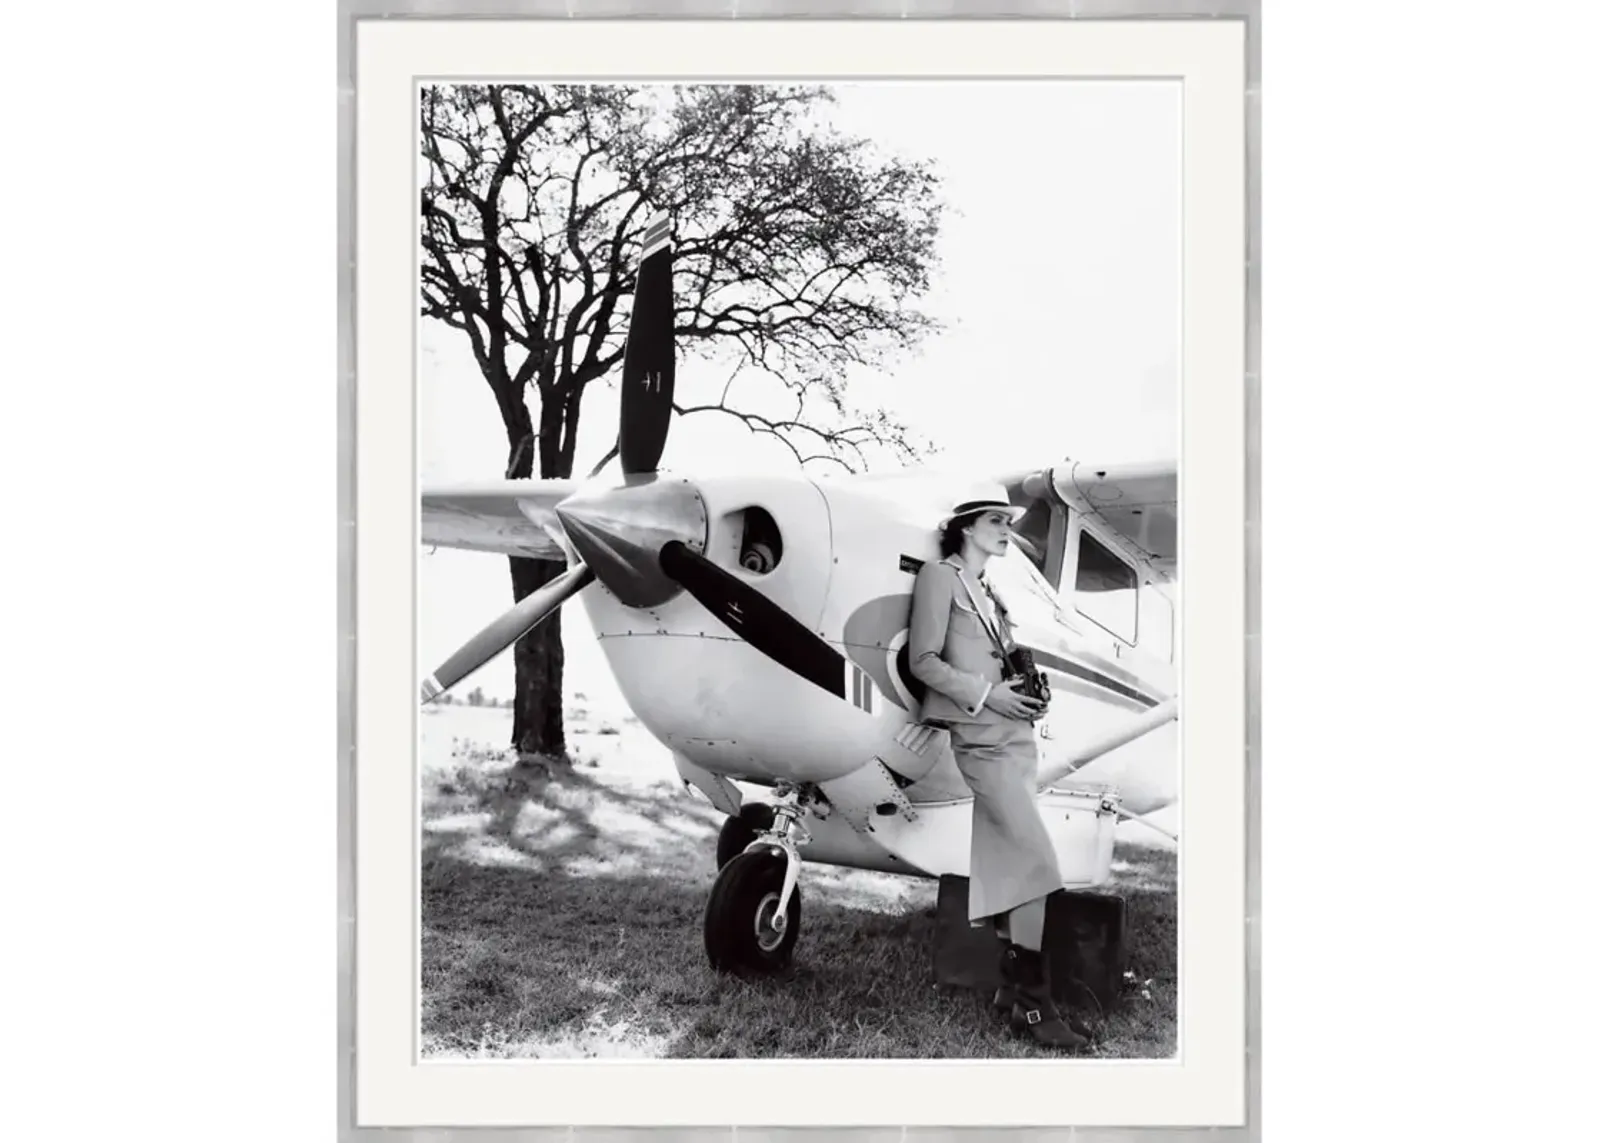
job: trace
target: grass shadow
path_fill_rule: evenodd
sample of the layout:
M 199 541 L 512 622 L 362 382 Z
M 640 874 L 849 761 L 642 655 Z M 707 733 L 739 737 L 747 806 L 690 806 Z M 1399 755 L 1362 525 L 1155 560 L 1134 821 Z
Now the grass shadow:
M 473 835 L 511 854 L 533 859 L 523 864 L 535 867 L 587 858 L 599 861 L 652 860 L 678 851 L 710 850 L 723 816 L 710 805 L 686 794 L 678 783 L 663 779 L 635 792 L 598 780 L 582 766 L 539 768 L 514 765 L 488 767 L 468 761 L 449 771 L 425 775 L 422 803 L 424 857 L 434 855 Z M 685 843 L 662 853 L 664 843 L 675 839 Z
M 932 969 L 933 916 L 920 903 L 897 914 L 818 900 L 803 881 L 804 925 L 793 966 L 777 978 L 740 979 L 718 975 L 706 963 L 701 933 L 705 903 L 714 875 L 708 854 L 699 879 L 664 878 L 645 871 L 606 878 L 576 876 L 564 870 L 490 866 L 436 851 L 423 861 L 422 1022 L 425 1055 L 488 1057 L 636 1055 L 666 1058 L 994 1058 L 1034 1056 L 1035 1048 L 1008 1035 L 981 995 L 936 989 Z M 1175 1049 L 1176 943 L 1174 901 L 1153 887 L 1127 889 L 1131 968 L 1148 984 L 1148 999 L 1136 997 L 1105 1021 L 1095 1056 L 1167 1058 Z
M 1008 1035 L 984 996 L 936 989 L 933 972 L 935 882 L 813 865 L 802 876 L 803 923 L 793 965 L 779 977 L 743 980 L 714 973 L 706 961 L 702 932 L 705 905 L 715 876 L 714 845 L 723 816 L 670 779 L 627 778 L 586 764 L 546 769 L 513 765 L 506 753 L 456 744 L 450 764 L 424 771 L 422 792 L 422 1053 L 429 1058 L 636 1056 L 656 1058 L 994 1058 L 1034 1056 L 1035 1048 Z M 1105 1022 L 1094 1055 L 1162 1059 L 1176 1050 L 1176 855 L 1166 849 L 1119 846 L 1112 873 L 1127 903 L 1129 965 L 1142 988 Z

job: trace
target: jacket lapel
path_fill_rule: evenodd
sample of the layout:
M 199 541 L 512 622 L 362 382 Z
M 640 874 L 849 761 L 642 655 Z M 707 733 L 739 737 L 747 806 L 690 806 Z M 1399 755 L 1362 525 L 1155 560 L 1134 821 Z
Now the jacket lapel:
M 951 556 L 942 560 L 956 571 L 962 589 L 955 596 L 958 605 L 973 610 L 980 622 L 989 632 L 991 639 L 997 639 L 1003 648 L 1009 649 L 1012 644 L 1011 628 L 1003 607 L 991 589 L 985 576 L 976 577 L 977 584 L 960 561 Z

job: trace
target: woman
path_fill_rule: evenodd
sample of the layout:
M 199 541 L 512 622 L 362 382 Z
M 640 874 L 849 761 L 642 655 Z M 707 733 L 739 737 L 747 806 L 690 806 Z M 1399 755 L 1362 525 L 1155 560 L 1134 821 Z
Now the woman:
M 1001 499 L 978 499 L 959 504 L 941 524 L 941 560 L 923 565 L 915 581 L 909 633 L 910 671 L 928 688 L 921 720 L 948 728 L 956 764 L 974 795 L 969 892 L 969 919 L 993 918 L 1005 947 L 1002 963 L 1005 982 L 994 1003 L 1009 1015 L 1011 1027 L 1048 1047 L 1077 1048 L 1087 1043 L 1082 1024 L 1065 1021 L 1051 999 L 1047 963 L 1041 952 L 1047 896 L 1062 885 L 1054 849 L 1035 800 L 1038 758 L 1032 723 L 1045 711 L 1042 703 L 1020 692 L 1021 680 L 1002 681 L 1002 648 L 1014 649 L 1008 617 L 983 576 L 988 560 L 1008 551 L 1012 524 L 1023 512 Z

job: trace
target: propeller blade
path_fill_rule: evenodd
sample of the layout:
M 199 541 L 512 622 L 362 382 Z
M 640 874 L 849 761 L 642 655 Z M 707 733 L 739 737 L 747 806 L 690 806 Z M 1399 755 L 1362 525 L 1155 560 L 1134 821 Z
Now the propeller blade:
M 585 565 L 579 562 L 553 580 L 536 590 L 492 622 L 455 652 L 421 685 L 421 698 L 424 703 L 430 702 L 509 647 L 543 621 L 566 601 L 594 580 L 594 573 Z
M 662 569 L 714 615 L 748 643 L 794 673 L 839 698 L 845 699 L 846 662 L 840 653 L 763 594 L 675 539 L 662 548 L 659 559 Z
M 655 472 L 664 448 L 672 412 L 675 372 L 674 331 L 675 312 L 672 276 L 672 239 L 670 218 L 662 216 L 652 221 L 645 233 L 622 369 L 619 436 L 619 455 L 623 474 L 645 474 Z

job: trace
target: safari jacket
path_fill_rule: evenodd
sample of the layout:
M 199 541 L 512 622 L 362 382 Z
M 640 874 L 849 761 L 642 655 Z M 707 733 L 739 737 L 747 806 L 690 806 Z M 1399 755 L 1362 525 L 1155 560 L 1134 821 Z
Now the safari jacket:
M 922 706 L 921 719 L 925 722 L 1000 722 L 1004 717 L 983 705 L 993 687 L 1002 681 L 1002 658 L 958 579 L 962 566 L 955 557 L 925 564 L 917 574 L 913 592 L 908 639 L 910 672 L 929 689 Z M 995 608 L 998 631 L 1006 648 L 1013 646 L 1010 625 L 1002 608 Z M 965 580 L 980 600 L 984 598 L 982 581 L 968 573 Z

